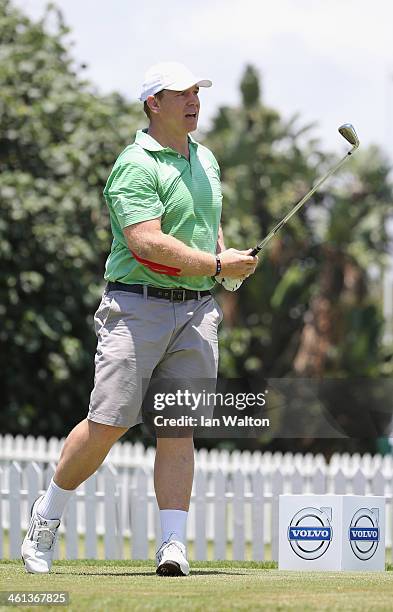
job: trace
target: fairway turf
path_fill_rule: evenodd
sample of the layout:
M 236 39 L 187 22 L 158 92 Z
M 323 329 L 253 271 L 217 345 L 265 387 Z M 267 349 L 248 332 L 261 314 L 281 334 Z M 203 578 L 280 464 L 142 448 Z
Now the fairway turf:
M 171 610 L 180 611 L 241 610 L 348 611 L 392 610 L 393 604 L 393 573 L 389 571 L 382 573 L 292 572 L 278 571 L 273 563 L 241 562 L 192 562 L 190 577 L 164 578 L 156 576 L 153 561 L 106 561 L 78 560 L 74 561 L 56 561 L 50 575 L 32 575 L 25 572 L 22 561 L 0 561 L 0 587 L 2 591 L 21 590 L 51 590 L 70 591 L 70 606 L 51 606 L 23 606 L 23 610 L 39 610 L 124 611 L 144 610 L 161 611 Z

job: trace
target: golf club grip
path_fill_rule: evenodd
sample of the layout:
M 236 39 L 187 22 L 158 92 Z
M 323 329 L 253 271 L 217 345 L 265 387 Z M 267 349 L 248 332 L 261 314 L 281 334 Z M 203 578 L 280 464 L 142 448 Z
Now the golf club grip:
M 250 254 L 251 256 L 255 256 L 259 253 L 260 249 L 258 246 L 255 246 L 252 250 Z

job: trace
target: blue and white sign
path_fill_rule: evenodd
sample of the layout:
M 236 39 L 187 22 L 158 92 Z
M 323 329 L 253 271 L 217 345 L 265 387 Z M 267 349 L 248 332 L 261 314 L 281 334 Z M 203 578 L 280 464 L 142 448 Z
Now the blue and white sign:
M 367 560 L 374 556 L 377 550 L 380 539 L 379 521 L 378 523 L 379 512 L 379 508 L 361 508 L 354 513 L 349 529 L 349 538 L 352 550 L 357 557 L 362 560 Z
M 385 566 L 385 501 L 383 497 L 366 497 L 348 496 L 348 500 L 343 509 L 343 524 L 345 540 L 343 542 L 343 563 L 355 570 L 363 570 L 367 568 L 370 571 L 383 570 Z
M 281 495 L 279 501 L 279 569 L 310 570 L 346 570 L 383 571 L 385 562 L 385 498 L 376 496 L 332 495 Z
M 297 512 L 293 517 L 288 528 L 288 539 L 293 551 L 301 558 L 307 560 L 315 560 L 322 556 L 327 550 L 332 539 L 331 514 L 331 508 L 324 508 L 306 507 Z

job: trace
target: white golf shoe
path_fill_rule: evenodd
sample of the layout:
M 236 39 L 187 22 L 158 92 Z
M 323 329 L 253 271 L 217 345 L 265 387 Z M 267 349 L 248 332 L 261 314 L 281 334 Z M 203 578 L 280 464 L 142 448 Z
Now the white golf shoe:
M 171 534 L 170 538 L 162 544 L 156 554 L 156 559 L 157 567 L 156 574 L 162 576 L 184 576 L 188 575 L 190 571 L 189 564 L 186 557 L 186 550 L 184 545 L 179 541 L 175 539 L 175 534 Z
M 48 573 L 51 569 L 58 528 L 60 524 L 60 520 L 56 519 L 52 520 L 46 519 L 42 517 L 37 513 L 36 509 L 43 496 L 39 496 L 35 501 L 31 510 L 31 519 L 29 527 L 21 547 L 21 553 L 24 563 L 26 571 L 30 573 Z

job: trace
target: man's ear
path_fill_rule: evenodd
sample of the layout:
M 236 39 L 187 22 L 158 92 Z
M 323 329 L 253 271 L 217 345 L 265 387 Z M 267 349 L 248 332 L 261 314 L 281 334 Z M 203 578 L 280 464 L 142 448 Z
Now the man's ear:
M 150 111 L 155 114 L 159 113 L 160 109 L 160 103 L 157 97 L 153 95 L 147 97 L 146 101 Z

